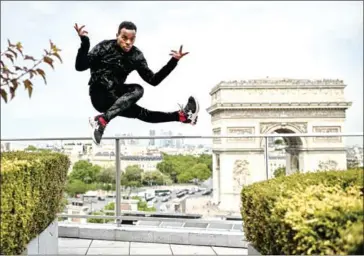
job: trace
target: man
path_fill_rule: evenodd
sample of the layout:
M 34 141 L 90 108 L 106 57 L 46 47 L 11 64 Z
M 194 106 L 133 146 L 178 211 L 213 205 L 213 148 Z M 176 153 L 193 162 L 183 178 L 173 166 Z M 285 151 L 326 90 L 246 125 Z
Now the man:
M 84 26 L 79 27 L 75 23 L 75 28 L 81 40 L 81 46 L 78 51 L 76 59 L 75 67 L 77 71 L 84 71 L 90 68 L 91 73 L 91 77 L 89 81 L 89 92 L 92 104 L 100 114 L 90 119 L 90 124 L 92 128 L 92 137 L 94 142 L 99 145 L 103 135 L 106 125 L 113 119 L 118 116 L 134 118 L 151 123 L 159 123 L 175 121 L 194 125 L 197 121 L 199 106 L 197 101 L 193 96 L 189 97 L 187 104 L 178 111 L 172 112 L 161 112 L 148 110 L 139 106 L 135 103 L 143 96 L 144 91 L 143 87 L 138 84 L 125 84 L 126 78 L 132 71 L 136 70 L 143 80 L 153 86 L 160 84 L 173 70 L 181 58 L 188 54 L 188 52 L 182 53 L 182 45 L 179 51 L 171 51 L 171 58 L 166 65 L 156 73 L 150 70 L 142 52 L 134 45 L 137 29 L 136 25 L 129 21 L 125 21 L 120 24 L 116 35 L 116 39 L 102 41 L 98 44 L 89 52 L 90 42 L 87 36 L 88 32 L 84 30 Z

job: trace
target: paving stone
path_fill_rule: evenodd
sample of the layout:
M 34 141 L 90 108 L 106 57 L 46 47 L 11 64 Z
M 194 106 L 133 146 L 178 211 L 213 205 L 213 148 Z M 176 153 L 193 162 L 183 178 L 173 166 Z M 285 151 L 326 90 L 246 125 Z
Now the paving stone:
M 90 248 L 126 248 L 124 247 L 129 248 L 129 242 L 116 241 L 98 240 L 93 240 L 91 244 Z
M 75 248 L 88 248 L 90 245 L 92 240 L 86 239 L 82 239 L 64 238 L 58 238 L 58 243 L 59 247 L 63 247 L 70 248 L 68 247 Z
M 199 246 L 181 245 L 171 245 L 171 250 L 172 248 L 173 255 L 216 255 L 216 254 L 212 248 L 213 247 L 203 246 Z
M 67 254 L 68 255 L 86 255 L 88 248 L 84 247 L 85 248 L 79 248 L 63 247 L 59 247 L 58 250 L 58 254 L 61 255 Z
M 123 247 L 121 248 L 90 248 L 87 253 L 87 255 L 129 255 L 129 248 L 127 247 Z
M 217 255 L 248 255 L 248 250 L 246 249 L 240 248 L 236 248 L 218 247 L 212 247 L 214 251 L 215 251 Z

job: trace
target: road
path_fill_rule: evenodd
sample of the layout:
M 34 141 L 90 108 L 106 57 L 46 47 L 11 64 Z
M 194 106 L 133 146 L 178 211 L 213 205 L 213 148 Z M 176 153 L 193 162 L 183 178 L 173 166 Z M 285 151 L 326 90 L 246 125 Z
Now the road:
M 100 201 L 96 199 L 86 199 L 84 202 L 84 206 L 88 206 L 89 208 L 92 212 L 101 210 L 110 202 L 115 202 L 115 198 L 106 198 L 106 200 L 104 201 Z M 168 204 L 172 202 L 172 200 L 177 198 L 176 193 L 181 190 L 179 189 L 181 188 L 170 188 L 172 191 L 170 198 L 167 202 L 162 202 L 162 197 L 158 196 L 157 195 L 153 201 L 154 207 L 156 208 L 157 212 L 161 212 L 161 208 L 165 208 L 166 207 L 162 205 Z M 202 197 L 205 195 L 202 195 L 203 191 L 199 191 L 201 192 L 196 192 L 193 194 L 187 194 L 180 198 L 178 199 L 183 199 L 187 197 L 189 198 Z M 68 198 L 68 202 L 69 204 L 74 201 L 82 201 L 82 199 L 76 198 Z
M 157 195 L 156 199 L 157 199 L 154 205 L 156 208 L 158 213 L 160 210 L 162 206 L 163 209 L 163 205 L 167 204 L 173 201 L 173 199 L 175 199 L 177 198 L 176 193 L 180 190 L 172 190 L 171 197 L 167 202 L 162 202 L 162 198 L 164 197 L 158 197 Z M 205 195 L 202 195 L 203 191 L 202 191 L 191 194 L 187 194 L 182 197 L 178 198 L 180 199 L 184 199 L 188 197 L 189 198 L 202 197 Z

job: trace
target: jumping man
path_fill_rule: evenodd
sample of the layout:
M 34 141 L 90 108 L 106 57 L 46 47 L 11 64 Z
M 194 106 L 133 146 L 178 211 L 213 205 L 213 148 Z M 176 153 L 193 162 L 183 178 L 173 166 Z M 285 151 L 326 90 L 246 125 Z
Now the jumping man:
M 134 44 L 136 36 L 137 28 L 135 24 L 129 21 L 125 21 L 120 24 L 116 35 L 116 39 L 105 40 L 97 44 L 89 53 L 90 45 L 90 41 L 83 26 L 79 27 L 76 23 L 74 27 L 81 39 L 81 46 L 78 51 L 76 59 L 75 68 L 78 71 L 84 71 L 90 68 L 91 76 L 89 83 L 89 93 L 92 105 L 100 114 L 89 119 L 92 130 L 92 138 L 95 143 L 99 145 L 103 135 L 106 125 L 113 119 L 118 116 L 130 118 L 136 118 L 145 122 L 152 123 L 177 122 L 188 123 L 194 125 L 197 121 L 199 109 L 199 105 L 197 101 L 194 97 L 190 96 L 187 102 L 186 106 L 175 112 L 165 112 L 153 111 L 143 108 L 136 104 L 139 99 L 143 96 L 144 90 L 142 86 L 138 84 L 125 84 L 127 77 L 132 71 L 136 70 L 143 80 L 153 86 L 159 85 L 174 69 L 181 58 L 188 54 L 188 52 L 182 52 L 182 45 L 178 51 L 171 51 L 171 60 L 155 74 L 149 67 L 143 53 Z

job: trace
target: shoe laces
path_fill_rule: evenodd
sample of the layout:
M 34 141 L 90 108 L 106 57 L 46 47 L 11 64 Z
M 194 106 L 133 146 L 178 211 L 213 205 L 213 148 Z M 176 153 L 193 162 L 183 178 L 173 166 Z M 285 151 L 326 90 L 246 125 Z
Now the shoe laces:
M 186 110 L 183 104 L 176 103 L 179 105 L 181 113 L 182 111 L 183 113 L 188 120 L 191 120 L 192 118 L 192 113 L 191 109 L 189 112 L 186 112 Z
M 180 111 L 184 112 L 184 105 L 182 104 L 177 103 L 180 108 Z

